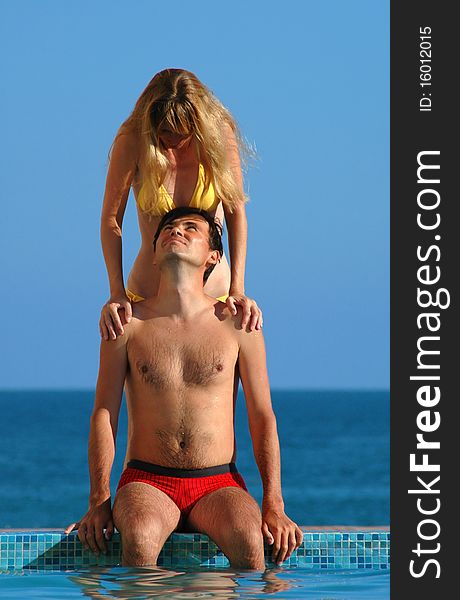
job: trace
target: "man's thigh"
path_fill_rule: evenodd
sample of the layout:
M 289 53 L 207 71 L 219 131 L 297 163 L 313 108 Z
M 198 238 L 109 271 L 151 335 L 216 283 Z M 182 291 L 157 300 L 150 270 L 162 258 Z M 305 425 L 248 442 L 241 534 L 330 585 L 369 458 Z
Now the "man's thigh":
M 131 482 L 120 488 L 116 495 L 112 511 L 115 526 L 123 537 L 127 538 L 138 536 L 156 541 L 162 545 L 179 524 L 182 513 L 172 499 L 160 490 L 148 484 L 139 482 Z
M 201 498 L 194 506 L 189 514 L 184 526 L 184 530 L 205 533 L 220 546 L 237 531 L 246 529 L 250 525 L 254 528 L 261 528 L 262 522 L 260 509 L 254 498 L 246 491 L 238 487 L 223 487 Z

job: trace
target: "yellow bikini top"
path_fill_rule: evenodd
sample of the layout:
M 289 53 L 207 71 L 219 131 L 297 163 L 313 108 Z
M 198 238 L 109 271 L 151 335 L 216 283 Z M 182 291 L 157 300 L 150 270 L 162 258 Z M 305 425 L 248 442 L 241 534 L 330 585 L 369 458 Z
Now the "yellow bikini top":
M 203 165 L 199 162 L 199 171 L 196 186 L 188 206 L 203 209 L 211 212 L 215 210 L 219 204 L 219 200 L 216 196 L 212 183 L 211 182 L 208 189 L 205 193 L 205 173 Z M 162 216 L 176 207 L 172 198 L 162 183 L 159 190 L 159 202 L 156 208 L 150 209 L 146 207 L 144 185 L 142 185 L 137 198 L 137 203 L 141 210 L 155 216 Z

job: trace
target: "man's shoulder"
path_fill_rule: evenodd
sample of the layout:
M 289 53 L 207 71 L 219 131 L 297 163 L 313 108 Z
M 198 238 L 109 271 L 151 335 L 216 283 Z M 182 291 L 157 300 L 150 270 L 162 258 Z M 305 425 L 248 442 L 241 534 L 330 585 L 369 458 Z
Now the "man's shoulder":
M 151 299 L 148 299 L 132 303 L 132 315 L 133 317 L 132 322 L 137 324 L 148 321 L 154 321 L 158 315 L 155 309 L 155 301 Z
M 210 298 L 210 302 L 213 308 L 215 317 L 222 323 L 231 323 L 233 316 L 231 312 L 226 303 L 218 299 Z
M 215 315 L 220 322 L 230 330 L 238 337 L 246 337 L 262 332 L 251 331 L 247 325 L 244 329 L 242 326 L 243 314 L 243 309 L 239 306 L 237 306 L 237 313 L 233 315 L 233 313 L 224 302 L 216 301 L 214 307 Z
M 145 303 L 144 302 L 137 302 L 132 304 L 132 317 L 128 323 L 124 309 L 119 309 L 118 313 L 124 330 L 124 334 L 118 337 L 124 339 L 120 341 L 125 343 L 136 334 L 143 322 L 153 319 L 151 314 L 149 314 L 148 307 L 141 306 Z

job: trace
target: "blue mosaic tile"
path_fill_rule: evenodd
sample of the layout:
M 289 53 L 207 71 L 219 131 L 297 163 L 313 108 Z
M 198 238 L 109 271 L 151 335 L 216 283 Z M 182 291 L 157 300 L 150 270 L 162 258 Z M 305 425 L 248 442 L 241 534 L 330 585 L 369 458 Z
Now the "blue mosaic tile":
M 121 564 L 121 541 L 119 532 L 114 534 L 111 541 L 107 542 L 108 554 L 97 556 L 83 548 L 77 536 L 77 532 L 73 532 L 67 536 L 62 533 L 48 532 L 24 532 L 3 532 L 0 536 L 0 572 L 8 572 L 14 570 L 68 570 L 91 566 L 115 566 Z M 302 544 L 283 565 L 287 567 L 301 567 L 313 569 L 389 569 L 390 561 L 390 531 L 354 532 L 325 532 L 305 532 Z M 174 533 L 167 540 L 158 559 L 158 566 L 171 567 L 199 566 L 228 567 L 230 562 L 216 544 L 205 535 L 194 533 Z M 266 566 L 273 566 L 271 559 L 271 546 L 265 546 Z

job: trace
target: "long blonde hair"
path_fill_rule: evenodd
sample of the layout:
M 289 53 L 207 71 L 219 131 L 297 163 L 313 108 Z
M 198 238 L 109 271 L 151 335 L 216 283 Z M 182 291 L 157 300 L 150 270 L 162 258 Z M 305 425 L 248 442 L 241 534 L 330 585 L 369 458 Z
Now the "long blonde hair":
M 243 168 L 247 165 L 249 157 L 255 156 L 255 152 L 242 137 L 235 121 L 231 114 L 205 85 L 192 72 L 181 69 L 166 69 L 156 74 L 139 97 L 131 114 L 121 125 L 114 140 L 120 135 L 126 133 L 135 133 L 139 141 L 139 151 L 138 164 L 145 195 L 145 212 L 154 213 L 159 200 L 159 190 L 170 164 L 160 145 L 158 134 L 159 129 L 166 125 L 174 132 L 186 135 L 193 134 L 199 162 L 203 163 L 205 174 L 205 193 L 212 182 L 217 197 L 232 212 L 238 204 L 248 200 L 246 193 L 242 195 L 238 185 L 234 178 L 226 157 L 226 139 L 223 124 L 227 123 L 234 132 Z M 110 159 L 112 144 L 109 154 Z

